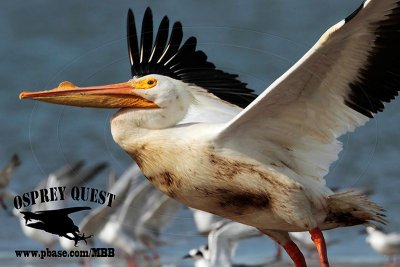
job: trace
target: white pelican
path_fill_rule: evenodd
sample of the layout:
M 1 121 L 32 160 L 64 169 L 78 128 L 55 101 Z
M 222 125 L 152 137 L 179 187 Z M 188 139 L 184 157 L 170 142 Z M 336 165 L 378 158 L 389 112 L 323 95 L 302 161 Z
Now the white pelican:
M 297 63 L 273 83 L 254 101 L 238 115 L 227 123 L 201 122 L 185 117 L 192 108 L 209 114 L 209 118 L 232 113 L 233 105 L 246 106 L 255 96 L 234 76 L 216 69 L 207 59 L 204 53 L 196 50 L 196 39 L 192 36 L 181 46 L 181 24 L 175 23 L 168 43 L 168 20 L 164 17 L 153 46 L 153 37 L 151 12 L 147 10 L 142 28 L 140 49 L 137 41 L 133 15 L 129 11 L 129 47 L 133 78 L 127 82 L 102 86 L 80 87 L 65 81 L 53 90 L 19 94 L 21 99 L 28 98 L 52 103 L 82 107 L 121 108 L 111 119 L 111 131 L 114 139 L 138 164 L 150 182 L 171 197 L 189 206 L 219 215 L 257 228 L 282 245 L 297 266 L 307 266 L 304 257 L 287 233 L 291 231 L 309 231 L 319 253 L 321 266 L 329 266 L 322 230 L 355 225 L 371 221 L 384 222 L 382 208 L 363 195 L 352 191 L 334 193 L 327 187 L 323 177 L 327 174 L 330 164 L 336 160 L 341 147 L 338 137 L 366 123 L 374 114 L 384 109 L 384 102 L 390 102 L 398 93 L 400 84 L 399 73 L 400 51 L 400 0 L 368 0 L 344 20 L 331 27 Z
M 380 254 L 388 257 L 389 261 L 395 264 L 398 262 L 400 255 L 400 233 L 396 232 L 387 233 L 380 229 L 372 225 L 368 225 L 366 228 L 367 236 L 366 241 L 374 250 Z
M 14 197 L 14 193 L 10 192 L 7 188 L 10 182 L 12 176 L 15 170 L 21 163 L 21 162 L 18 155 L 14 154 L 9 161 L 0 172 L 0 205 L 4 210 L 8 209 L 4 201 L 5 198 L 10 198 L 10 199 Z

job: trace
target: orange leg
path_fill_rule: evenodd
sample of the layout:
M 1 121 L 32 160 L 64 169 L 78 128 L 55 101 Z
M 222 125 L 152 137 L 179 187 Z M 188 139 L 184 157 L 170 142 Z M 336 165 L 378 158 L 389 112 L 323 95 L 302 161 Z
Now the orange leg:
M 327 250 L 325 240 L 322 231 L 318 228 L 317 227 L 310 230 L 311 238 L 315 245 L 317 249 L 319 256 L 320 262 L 322 267 L 329 267 L 329 264 L 327 254 Z
M 292 240 L 285 245 L 283 247 L 287 253 L 293 261 L 296 267 L 307 267 L 304 256 L 303 255 L 297 246 Z

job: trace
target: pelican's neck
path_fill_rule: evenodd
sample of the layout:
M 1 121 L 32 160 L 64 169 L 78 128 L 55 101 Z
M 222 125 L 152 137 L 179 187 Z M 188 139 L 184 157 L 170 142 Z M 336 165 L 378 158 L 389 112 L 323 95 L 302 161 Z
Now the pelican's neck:
M 136 153 L 144 144 L 158 139 L 158 134 L 162 134 L 164 131 L 174 127 L 185 115 L 188 109 L 183 106 L 182 111 L 179 106 L 177 111 L 175 106 L 171 108 L 149 109 L 143 109 L 139 110 L 135 109 L 123 109 L 114 115 L 111 121 L 111 130 L 114 141 L 129 154 L 134 157 Z
M 140 141 L 141 137 L 146 136 L 146 134 L 153 130 L 141 125 L 139 117 L 134 115 L 138 114 L 136 111 L 124 109 L 116 113 L 111 120 L 111 131 L 114 141 L 119 145 L 126 151 L 128 151 L 128 145 L 131 146 Z
M 170 128 L 178 124 L 206 122 L 207 123 L 216 123 L 227 122 L 243 110 L 242 109 L 218 98 L 199 87 L 195 86 L 189 86 L 190 90 L 184 90 L 172 100 L 163 103 L 163 107 L 158 109 L 122 109 L 115 114 L 111 120 L 112 134 L 117 143 L 122 140 L 124 136 L 130 136 L 140 134 L 145 134 L 150 130 L 157 130 Z

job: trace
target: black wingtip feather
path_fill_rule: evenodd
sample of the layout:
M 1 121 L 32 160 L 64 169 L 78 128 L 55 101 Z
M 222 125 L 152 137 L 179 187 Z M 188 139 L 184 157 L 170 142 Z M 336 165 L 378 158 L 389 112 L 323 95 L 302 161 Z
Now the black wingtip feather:
M 167 44 L 169 31 L 169 21 L 168 17 L 164 16 L 159 26 L 159 27 L 152 51 L 149 61 L 150 65 L 150 69 L 151 71 L 156 64 L 157 59 L 161 58 L 162 53 L 165 49 Z
M 400 25 L 400 1 L 397 1 L 394 8 L 388 10 L 388 14 L 382 20 L 370 24 L 372 30 L 374 30 L 375 39 L 371 46 L 372 48 L 367 58 L 365 65 L 359 71 L 357 80 L 349 84 L 350 91 L 344 103 L 351 108 L 372 119 L 373 114 L 384 110 L 384 102 L 389 102 L 397 96 L 400 89 L 400 33 L 399 29 Z M 348 20 L 349 21 L 362 11 L 364 4 L 352 14 Z
M 150 8 L 147 8 L 143 19 L 141 34 L 140 55 L 140 69 L 141 73 L 145 73 L 148 72 L 148 64 L 153 44 L 153 17 L 152 12 Z
M 348 16 L 345 19 L 345 23 L 347 23 L 351 20 L 363 9 L 365 1 L 362 4 Z
M 170 38 L 165 51 L 164 51 L 162 56 L 159 61 L 160 65 L 164 65 L 170 61 L 176 54 L 178 51 L 183 38 L 182 24 L 179 22 L 175 22 L 173 25 Z
M 127 35 L 128 49 L 129 57 L 131 65 L 131 72 L 134 73 L 138 73 L 139 71 L 139 51 L 137 35 L 135 21 L 134 15 L 132 10 L 130 9 L 128 10 L 127 23 Z
M 247 88 L 247 84 L 242 82 L 237 79 L 238 75 L 227 73 L 216 68 L 214 64 L 208 61 L 206 54 L 202 51 L 196 50 L 197 42 L 196 37 L 189 37 L 181 47 L 183 36 L 182 25 L 179 21 L 174 23 L 168 41 L 169 27 L 169 19 L 165 16 L 161 22 L 153 45 L 153 16 L 150 8 L 148 7 L 143 18 L 140 46 L 140 52 L 139 48 L 134 15 L 130 8 L 128 12 L 128 46 L 131 65 L 132 76 L 143 76 L 149 74 L 160 74 L 168 76 L 172 78 L 181 80 L 189 84 L 193 84 L 202 87 L 215 95 L 221 99 L 244 108 L 254 100 L 257 96 L 252 89 Z

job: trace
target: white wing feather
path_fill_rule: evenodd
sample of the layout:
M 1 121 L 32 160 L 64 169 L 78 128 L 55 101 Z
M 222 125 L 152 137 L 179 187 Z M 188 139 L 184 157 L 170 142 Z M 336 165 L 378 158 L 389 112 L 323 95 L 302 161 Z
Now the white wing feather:
M 252 103 L 229 123 L 219 134 L 215 141 L 216 147 L 232 149 L 267 164 L 272 162 L 295 172 L 299 175 L 320 182 L 324 182 L 322 177 L 327 174 L 330 164 L 336 160 L 341 149 L 341 144 L 336 140 L 340 136 L 351 131 L 367 122 L 369 118 L 349 107 L 345 102 L 350 90 L 349 84 L 363 78 L 359 74 L 367 63 L 368 56 L 375 48 L 372 44 L 376 38 L 375 30 L 379 27 L 378 23 L 386 19 L 388 15 L 399 6 L 399 1 L 385 0 L 366 1 L 357 14 L 346 23 L 342 21 L 330 28 L 310 50 L 290 69 L 270 86 Z

